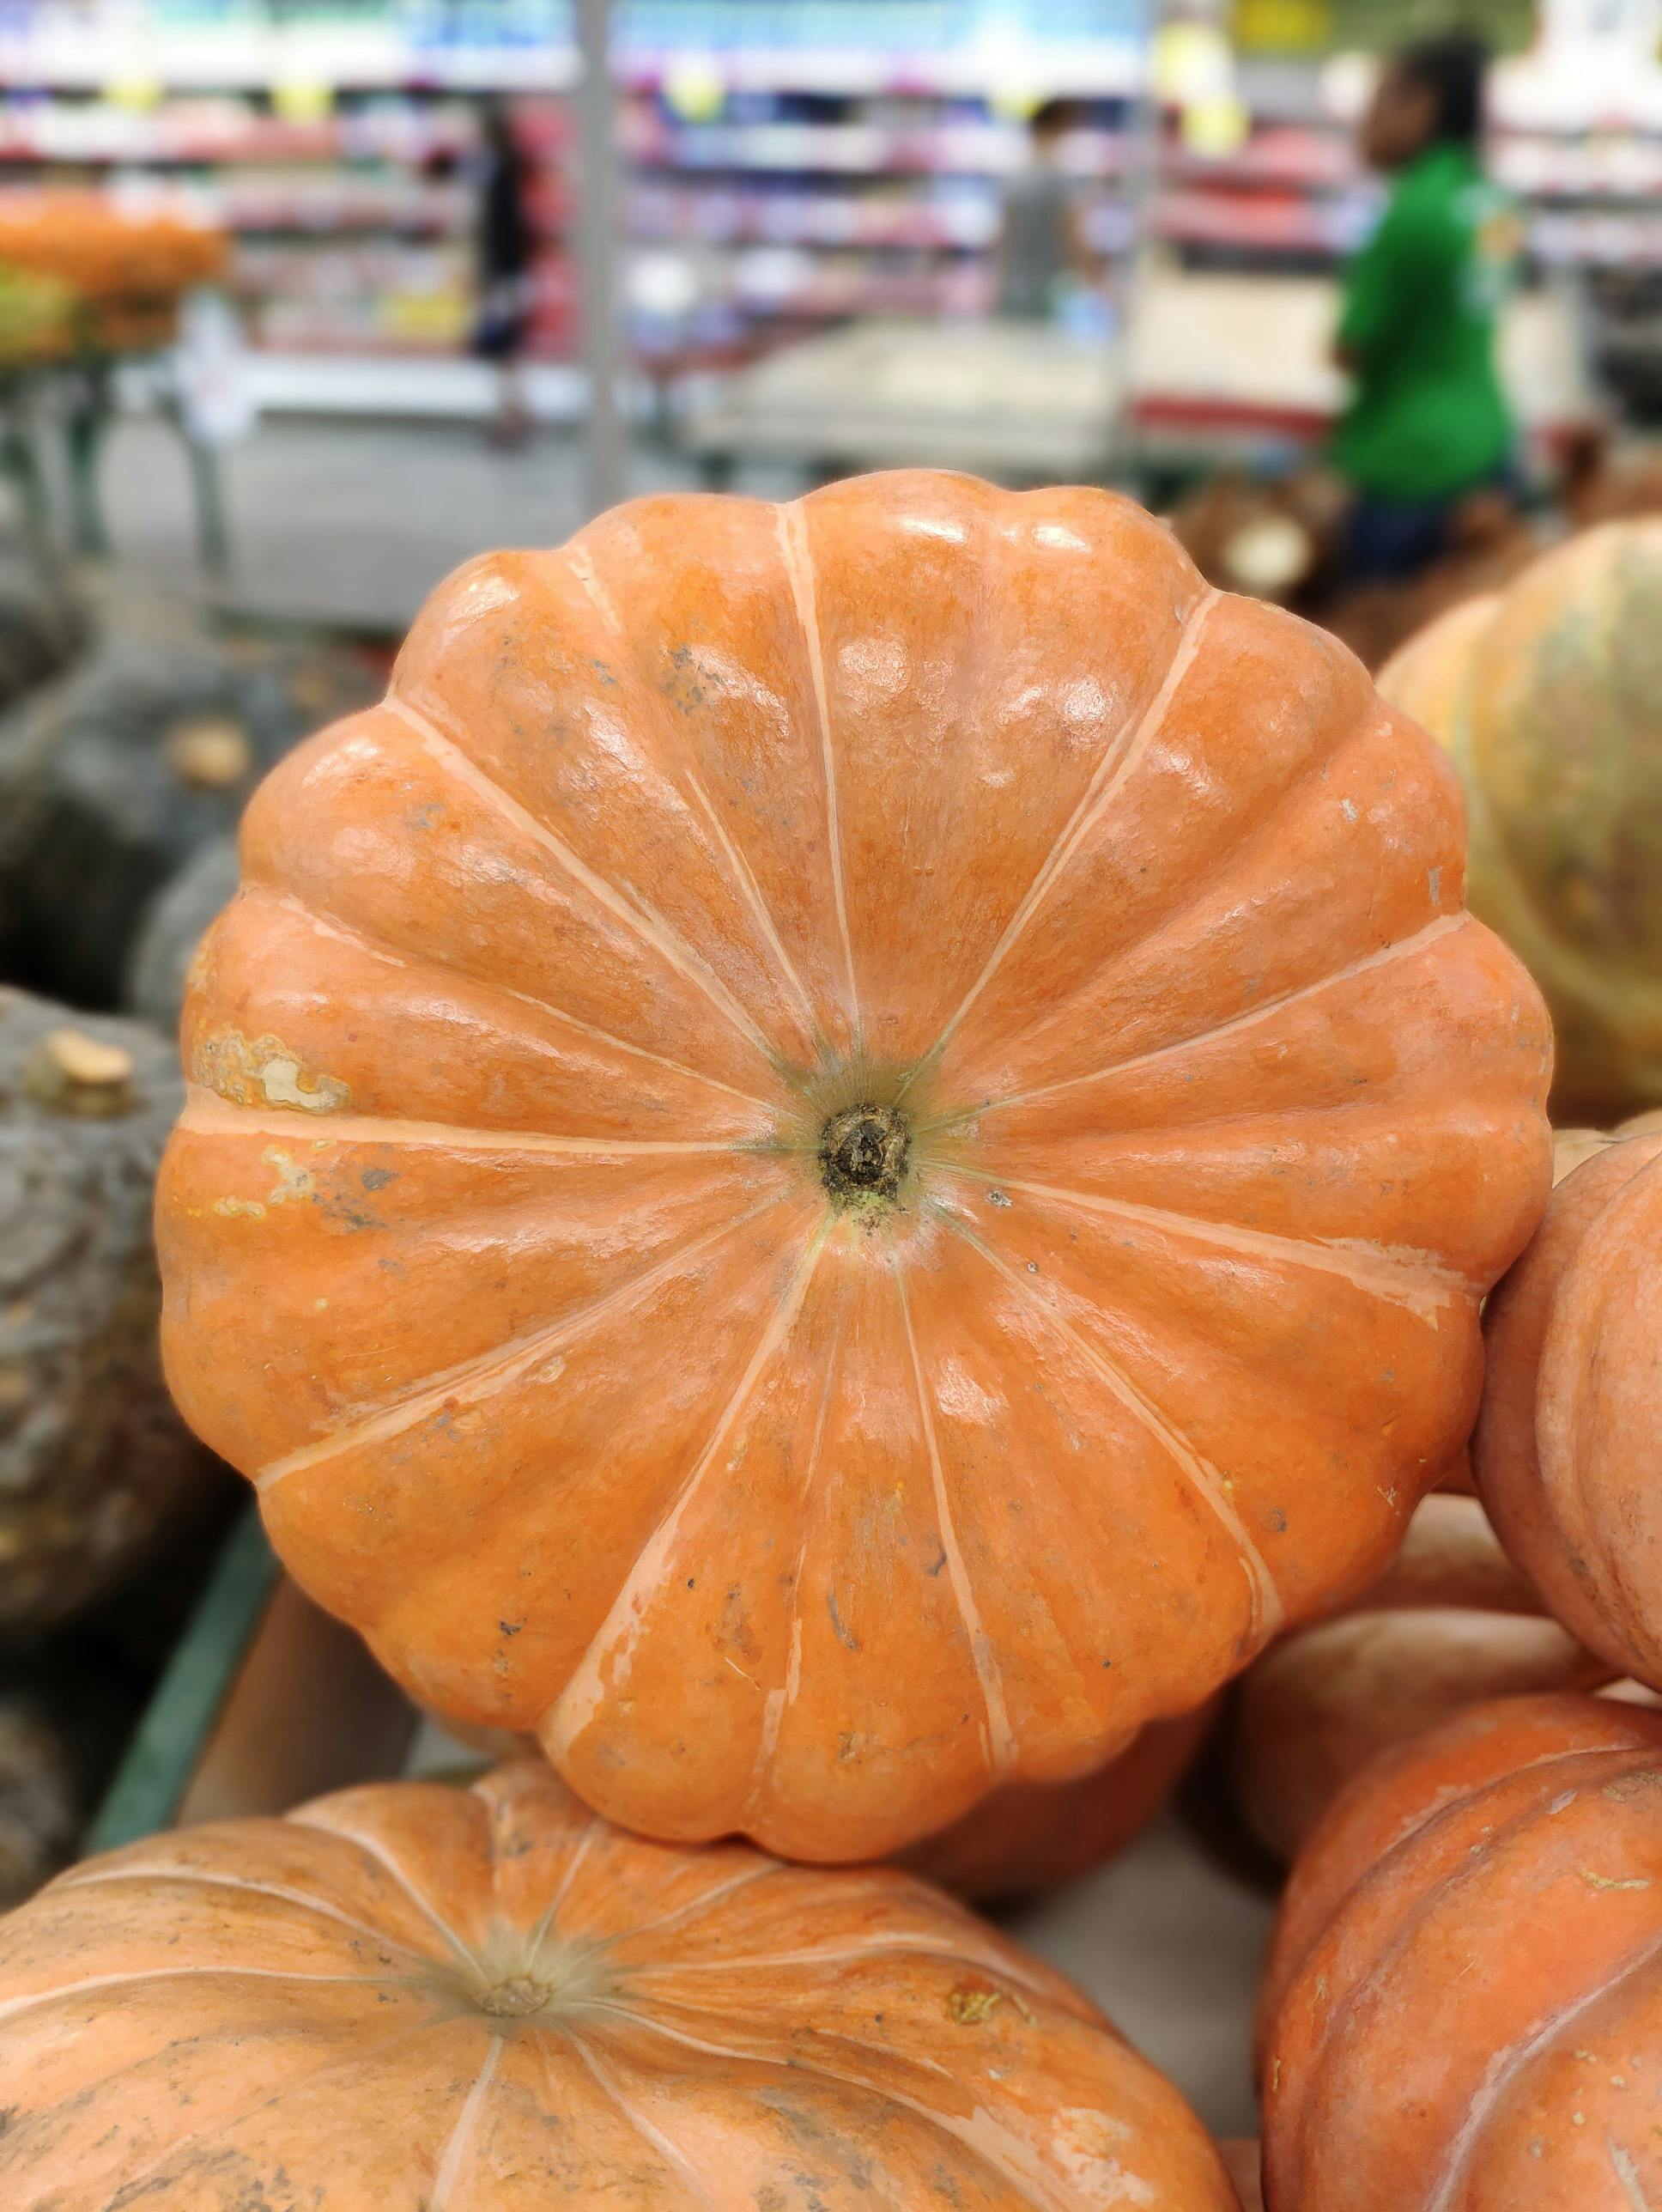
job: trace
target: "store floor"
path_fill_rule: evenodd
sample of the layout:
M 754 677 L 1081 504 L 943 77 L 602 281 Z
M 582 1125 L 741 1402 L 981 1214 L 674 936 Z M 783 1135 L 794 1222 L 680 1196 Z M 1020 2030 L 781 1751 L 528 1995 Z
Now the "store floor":
M 559 544 L 584 518 L 581 449 L 571 432 L 548 431 L 524 451 L 498 452 L 473 425 L 343 422 L 272 419 L 223 456 L 222 469 L 234 557 L 229 597 L 267 616 L 403 627 L 431 586 L 459 562 L 490 547 Z M 105 456 L 103 485 L 112 548 L 120 564 L 155 586 L 200 592 L 188 477 L 178 443 L 161 426 L 140 417 L 116 428 Z M 695 480 L 692 466 L 659 447 L 641 443 L 632 455 L 631 491 L 690 487 Z M 752 489 L 778 496 L 800 489 L 787 478 L 757 479 Z

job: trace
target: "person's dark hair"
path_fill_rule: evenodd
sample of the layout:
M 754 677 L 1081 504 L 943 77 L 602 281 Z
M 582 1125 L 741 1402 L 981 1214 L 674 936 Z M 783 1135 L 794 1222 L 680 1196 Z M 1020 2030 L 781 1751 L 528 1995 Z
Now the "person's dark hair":
M 1431 95 L 1435 106 L 1430 136 L 1431 143 L 1469 147 L 1476 145 L 1483 135 L 1484 118 L 1484 79 L 1489 55 L 1483 40 L 1465 33 L 1448 33 L 1411 43 L 1399 52 L 1393 64 L 1401 80 Z
M 1030 114 L 1028 128 L 1033 139 L 1041 143 L 1052 142 L 1076 126 L 1077 112 L 1076 101 L 1064 96 L 1055 96 L 1046 100 Z

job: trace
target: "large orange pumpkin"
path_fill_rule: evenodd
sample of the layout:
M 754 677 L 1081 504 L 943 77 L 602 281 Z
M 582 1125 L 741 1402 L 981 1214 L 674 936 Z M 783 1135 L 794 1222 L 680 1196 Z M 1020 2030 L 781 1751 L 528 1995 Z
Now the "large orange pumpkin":
M 1662 2132 L 1656 2125 L 1657 2078 L 1662 2070 L 1662 1714 L 1570 1695 L 1503 1699 L 1477 1706 L 1374 1762 L 1337 1800 L 1295 1868 L 1271 1948 L 1262 2019 L 1265 2198 L 1275 2212 L 1630 2212 L 1662 2201 Z
M 1662 1130 L 1644 1129 L 1592 1154 L 1556 1185 L 1540 1231 L 1492 1298 L 1486 1322 L 1489 1364 L 1474 1451 L 1478 1484 L 1499 1535 L 1565 1626 L 1616 1669 L 1662 1689 Z
M 1380 672 L 1380 691 L 1447 744 L 1465 782 L 1471 823 L 1468 893 L 1472 907 L 1524 959 L 1550 1005 L 1558 1044 L 1556 1101 L 1569 1113 L 1598 1116 L 1662 1103 L 1662 520 L 1653 516 L 1589 530 L 1536 561 L 1497 593 L 1465 602 L 1428 626 Z
M 294 1573 L 423 1698 L 467 1720 L 536 1730 L 565 1776 L 612 1818 L 683 1839 L 741 1829 L 797 1857 L 876 1856 L 955 1817 L 995 1784 L 1065 1778 L 1102 1763 L 1147 1719 L 1192 1709 L 1275 1632 L 1378 1571 L 1420 1491 L 1461 1443 L 1480 1381 L 1477 1302 L 1533 1226 L 1548 1187 L 1544 1012 L 1512 956 L 1462 911 L 1459 800 L 1437 749 L 1380 705 L 1353 658 L 1293 617 L 1209 591 L 1167 532 L 1128 501 L 1095 490 L 1010 495 L 966 477 L 917 473 L 855 480 L 794 504 L 660 497 L 603 516 L 563 550 L 482 558 L 440 588 L 401 653 L 386 705 L 325 732 L 267 780 L 244 825 L 244 889 L 205 945 L 183 1029 L 194 1085 L 159 1197 L 169 1376 L 191 1420 L 258 1484 L 267 1528 Z
M 1119 2039 L 1078 1990 L 926 1885 L 885 1869 L 826 1873 L 782 1866 L 742 1845 L 688 1852 L 610 1830 L 538 1764 L 502 1770 L 468 1792 L 404 1783 L 345 1790 L 282 1819 L 229 1822 L 148 1840 L 77 1868 L 0 1925 L 0 2197 L 9 2212 L 540 2212 L 556 2205 L 623 2212 L 1101 2212 L 1109 2205 L 1226 2212 L 1234 2201 L 1216 2154 L 1178 2094 Z
M 1375 1587 L 1337 1617 L 1301 1628 L 1276 1644 L 1247 1670 L 1234 1696 L 1231 1752 L 1237 1796 L 1249 1826 L 1269 1851 L 1289 1859 L 1349 1778 L 1385 1747 L 1428 1729 L 1462 1705 L 1505 1694 L 1598 1688 L 1617 1674 L 1547 1615 L 1539 1595 L 1504 1553 L 1476 1498 L 1435 1493 L 1418 1505 L 1397 1559 Z

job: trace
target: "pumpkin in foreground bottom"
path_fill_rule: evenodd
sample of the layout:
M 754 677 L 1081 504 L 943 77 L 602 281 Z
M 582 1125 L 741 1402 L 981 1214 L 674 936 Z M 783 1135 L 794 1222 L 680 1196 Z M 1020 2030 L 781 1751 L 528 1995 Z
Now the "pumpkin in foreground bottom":
M 889 1869 L 828 1873 L 783 1866 L 741 1844 L 694 1850 L 646 1843 L 595 1819 L 540 1765 L 502 1768 L 467 1791 L 406 1783 L 345 1790 L 282 1819 L 230 1822 L 156 1837 L 76 1868 L 0 1925 L 0 2202 L 11 2212 L 103 2212 L 109 2205 L 196 2212 L 544 2212 L 555 2203 L 624 2212 L 864 2212 L 878 2203 L 894 2212 L 1095 2212 L 1136 2203 L 1169 2212 L 1230 2212 L 1234 2199 L 1215 2149 L 1174 2089 L 1119 2039 L 1079 1991 L 928 1886 Z
M 1439 1729 L 1381 1755 L 1336 1801 L 1294 1870 L 1271 1952 L 1261 2016 L 1265 2197 L 1277 2212 L 1626 2212 L 1662 2203 L 1662 2134 L 1655 2122 L 1662 2068 L 1662 1713 L 1567 1694 L 1503 1699 L 1467 1709 Z
M 1145 1721 L 1193 1709 L 1278 1630 L 1371 1580 L 1470 1425 L 1480 1382 L 1477 1302 L 1532 1228 L 1549 1188 L 1544 1009 L 1513 957 L 1462 908 L 1463 829 L 1453 772 L 1337 643 L 1277 610 L 1215 594 L 1149 516 L 1100 490 L 1008 494 L 963 477 L 906 472 L 835 484 L 796 504 L 658 497 L 601 516 L 562 550 L 488 556 L 440 587 L 402 649 L 386 703 L 320 734 L 266 781 L 242 825 L 242 890 L 204 942 L 182 1025 L 192 1084 L 158 1201 L 168 1379 L 199 1432 L 258 1482 L 265 1523 L 288 1569 L 422 1699 L 462 1720 L 533 1731 L 579 1795 L 641 1832 L 691 1840 L 742 1831 L 801 1859 L 877 1857 L 953 1820 L 995 1786 L 1064 1778 L 1113 1756 Z

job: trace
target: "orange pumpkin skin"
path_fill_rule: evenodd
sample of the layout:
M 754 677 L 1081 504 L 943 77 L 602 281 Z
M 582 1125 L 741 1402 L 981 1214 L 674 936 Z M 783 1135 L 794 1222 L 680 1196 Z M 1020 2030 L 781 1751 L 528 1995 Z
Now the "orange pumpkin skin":
M 977 1904 L 1010 1903 L 1077 1879 L 1125 1849 L 1164 1809 L 1196 1758 L 1216 1714 L 1214 1702 L 1194 1713 L 1147 1723 L 1127 1747 L 1105 1766 L 1071 1782 L 1010 1786 L 992 1793 L 949 1827 L 912 1847 L 900 1861 L 916 1873 Z
M 1374 1761 L 1337 1800 L 1295 1869 L 1271 1952 L 1261 2012 L 1265 2199 L 1276 2212 L 1629 2212 L 1662 2193 L 1662 2140 L 1654 2125 L 1655 2086 L 1662 2058 L 1662 1713 L 1570 1695 L 1504 1699 L 1477 1706 Z
M 1649 1128 L 1588 1156 L 1557 1184 L 1538 1236 L 1494 1296 L 1485 1322 L 1489 1362 L 1474 1451 L 1478 1485 L 1498 1534 L 1564 1626 L 1618 1671 L 1662 1689 L 1662 1502 L 1656 1479 L 1662 1446 L 1662 1131 Z
M 1260 2176 L 1260 2148 L 1257 2138 L 1229 2138 L 1220 2141 L 1219 2150 L 1237 2192 L 1243 2212 L 1265 2212 Z
M 1430 1729 L 1462 1705 L 1503 1695 L 1599 1688 L 1617 1672 L 1546 1615 L 1539 1595 L 1507 1558 L 1475 1498 L 1434 1493 L 1418 1505 L 1397 1559 L 1380 1583 L 1344 1613 L 1293 1632 L 1261 1656 L 1240 1680 L 1233 1712 L 1231 1760 L 1238 1800 L 1250 1827 L 1270 1852 L 1290 1859 L 1344 1784 L 1383 1748 Z
M 1231 2191 L 1215 2150 L 1177 2093 L 1121 2041 L 1079 1991 L 928 1886 L 888 1869 L 823 1872 L 783 1867 L 742 1844 L 694 1852 L 642 1841 L 591 1817 L 539 1762 L 500 1769 L 467 1792 L 415 1783 L 363 1787 L 321 1799 L 285 1819 L 228 1822 L 152 1838 L 76 1868 L 0 1925 L 0 2066 L 9 2124 L 0 2137 L 0 2197 L 9 2212 L 98 2212 L 113 2203 L 206 2212 L 537 2212 L 555 2204 L 647 2212 L 767 2206 L 777 2212 L 1095 2212 L 1106 2203 L 1159 2204 L 1162 2212 L 1230 2212 Z
M 1476 1410 L 1478 1298 L 1528 1235 L 1548 1188 L 1544 1011 L 1509 953 L 1462 911 L 1459 796 L 1437 749 L 1382 707 L 1344 648 L 1282 611 L 1210 592 L 1167 533 L 1130 502 L 1093 490 L 1010 495 L 962 477 L 907 472 L 835 485 L 794 506 L 677 496 L 620 508 L 559 552 L 491 556 L 442 586 L 403 648 L 386 705 L 325 732 L 268 779 L 244 823 L 243 890 L 206 944 L 183 1024 L 194 1085 L 158 1194 L 168 1374 L 187 1417 L 258 1485 L 267 1528 L 298 1580 L 357 1627 L 416 1696 L 467 1721 L 534 1731 L 579 1793 L 628 1826 L 685 1839 L 742 1830 L 796 1858 L 876 1857 L 949 1823 L 996 1784 L 1069 1778 L 1105 1761 L 1148 1719 L 1193 1709 L 1278 1628 L 1368 1583 Z

